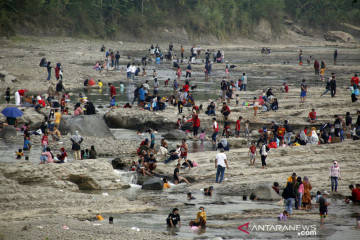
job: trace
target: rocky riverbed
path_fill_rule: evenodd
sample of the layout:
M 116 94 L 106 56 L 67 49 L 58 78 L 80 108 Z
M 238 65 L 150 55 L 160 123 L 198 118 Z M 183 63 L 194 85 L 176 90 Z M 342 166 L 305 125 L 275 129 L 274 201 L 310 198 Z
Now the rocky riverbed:
M 339 162 L 342 177 L 337 194 L 330 194 L 335 206 L 328 207 L 331 214 L 328 218 L 335 230 L 320 232 L 321 237 L 338 236 L 345 232 L 346 239 L 355 239 L 351 216 L 360 210 L 341 202 L 344 196 L 349 195 L 348 185 L 358 183 L 360 172 L 358 168 L 360 142 L 347 139 L 341 143 L 322 145 L 279 148 L 270 150 L 267 169 L 260 169 L 260 157 L 256 161 L 256 167 L 249 166 L 248 150 L 249 142 L 258 138 L 258 129 L 265 125 L 269 127 L 271 120 L 281 124 L 286 118 L 297 132 L 305 126 L 318 127 L 333 120 L 333 115 L 338 114 L 344 116 L 346 112 L 350 112 L 355 123 L 359 102 L 352 103 L 348 87 L 350 78 L 359 70 L 358 49 L 355 44 L 327 42 L 318 36 L 310 38 L 296 35 L 289 39 L 298 41 L 267 44 L 274 52 L 266 56 L 259 53 L 263 43 L 245 41 L 229 45 L 220 44 L 204 45 L 203 48 L 224 49 L 226 58 L 237 67 L 230 72 L 232 80 L 237 80 L 245 71 L 249 77 L 248 92 L 240 93 L 240 105 L 230 102 L 231 113 L 229 119 L 232 130 L 239 115 L 250 122 L 251 138 L 230 138 L 229 167 L 223 184 L 215 185 L 214 151 L 202 151 L 200 141 L 194 141 L 191 146 L 200 150 L 189 154 L 189 159 L 195 161 L 200 165 L 190 170 L 181 170 L 182 174 L 191 181 L 191 186 L 186 188 L 181 185 L 159 195 L 141 190 L 138 197 L 130 200 L 124 196 L 130 185 L 115 174 L 108 159 L 120 156 L 126 164 L 136 159 L 135 154 L 139 142 L 121 138 L 115 139 L 108 127 L 132 129 L 143 129 L 152 128 L 164 132 L 167 140 L 175 142 L 184 137 L 191 140 L 191 135 L 171 133 L 178 117 L 177 108 L 170 106 L 163 112 L 140 111 L 136 108 L 110 110 L 102 106 L 108 105 L 107 87 L 89 94 L 89 99 L 101 96 L 102 100 L 95 103 L 97 110 L 106 114 L 90 118 L 83 116 L 76 118 L 70 116 L 71 129 L 63 123 L 61 143 L 49 143 L 56 153 L 63 145 L 70 155 L 68 163 L 61 165 L 37 165 L 39 156 L 32 155 L 29 162 L 0 163 L 1 220 L 0 227 L 0 239 L 174 239 L 156 227 L 131 230 L 123 221 L 116 225 L 109 225 L 106 220 L 102 222 L 93 221 L 97 213 L 107 216 L 116 215 L 139 221 L 155 213 L 162 222 L 172 207 L 179 207 L 188 214 L 194 215 L 181 200 L 188 190 L 198 195 L 198 205 L 207 204 L 209 219 L 209 234 L 205 238 L 215 237 L 214 229 L 233 231 L 242 222 L 250 218 L 251 224 L 263 224 L 279 215 L 279 209 L 275 205 L 265 210 L 262 202 L 248 210 L 240 208 L 235 213 L 214 211 L 226 204 L 230 205 L 232 200 L 222 201 L 216 197 L 238 197 L 256 192 L 257 187 L 278 182 L 283 188 L 287 178 L 294 171 L 300 176 L 308 176 L 313 186 L 312 195 L 318 190 L 330 190 L 329 169 L 334 159 Z M 64 85 L 67 90 L 74 91 L 73 95 L 82 90 L 85 78 L 101 79 L 104 83 L 124 81 L 126 97 L 120 94 L 120 103 L 132 95 L 130 88 L 149 79 L 152 85 L 152 77 L 140 77 L 133 82 L 126 83 L 124 65 L 128 63 L 127 53 L 131 54 L 131 61 L 139 62 L 140 58 L 145 55 L 150 44 L 94 41 L 63 38 L 37 38 L 24 36 L 11 40 L 1 40 L 0 69 L 15 77 L 0 78 L 0 88 L 2 92 L 9 86 L 13 91 L 24 87 L 32 93 L 46 93 L 50 84 L 46 79 L 46 69 L 37 66 L 43 56 L 53 62 L 61 62 L 64 68 Z M 206 82 L 203 78 L 203 63 L 193 64 L 193 75 L 192 84 L 198 84 L 198 88 L 193 93 L 198 105 L 202 104 L 206 108 L 210 99 L 216 101 L 216 112 L 221 132 L 224 120 L 219 111 L 222 102 L 216 100 L 220 93 L 219 88 L 221 79 L 224 75 L 225 64 L 214 64 L 212 77 Z M 297 66 L 297 54 L 300 47 L 304 52 L 304 59 L 311 57 L 327 61 L 326 77 L 335 71 L 338 81 L 337 98 L 330 98 L 330 94 L 320 97 L 326 86 L 314 74 L 312 65 Z M 241 105 L 262 93 L 262 88 L 272 87 L 279 102 L 279 110 L 275 112 L 258 111 L 258 116 L 254 118 L 252 108 Z M 103 61 L 104 56 L 99 50 L 102 44 L 121 51 L 121 71 L 96 72 L 91 68 L 97 60 Z M 69 137 L 78 129 L 84 137 L 83 148 L 96 147 L 100 159 L 74 162 Z M 148 75 L 154 69 L 158 69 L 158 78 L 161 84 L 160 93 L 166 96 L 172 92 L 171 87 L 163 88 L 163 81 L 169 77 L 173 79 L 174 74 L 170 61 L 159 65 L 149 64 Z M 38 112 L 30 108 L 23 109 L 25 114 L 18 122 L 31 122 L 33 127 L 38 127 L 48 113 L 49 108 Z M 307 223 L 318 224 L 317 209 L 310 211 L 295 211 L 291 223 Z M 10 154 L 7 148 L 20 148 L 24 137 L 19 133 L 11 133 L 9 137 L 1 139 L 1 151 Z M 300 82 L 304 77 L 310 86 L 305 104 L 299 103 Z M 171 179 L 175 165 L 159 163 L 156 172 Z M 208 142 L 212 118 L 201 112 L 199 116 L 201 121 L 200 130 L 206 130 Z M 199 190 L 211 185 L 215 186 L 215 196 L 213 200 L 204 200 Z M 307 121 L 307 115 L 313 107 L 317 110 L 318 122 L 312 126 Z M 35 152 L 40 149 L 40 136 L 32 135 L 32 144 Z M 110 192 L 107 196 L 100 193 L 83 193 L 84 188 Z M 338 65 L 332 64 L 333 49 L 339 49 Z M 286 96 L 279 90 L 284 81 L 291 87 Z M 271 238 L 284 238 L 292 235 L 268 233 Z M 232 232 L 229 237 L 242 239 L 244 235 Z M 180 232 L 180 238 L 195 238 L 195 235 L 184 235 Z M 254 239 L 267 237 L 261 234 L 251 235 Z M 189 116 L 192 110 L 185 108 L 183 115 Z M 0 110 L 7 106 L 2 99 Z M 172 203 L 165 207 L 166 200 Z M 183 70 L 187 64 L 181 64 Z M 63 229 L 64 225 L 71 229 Z

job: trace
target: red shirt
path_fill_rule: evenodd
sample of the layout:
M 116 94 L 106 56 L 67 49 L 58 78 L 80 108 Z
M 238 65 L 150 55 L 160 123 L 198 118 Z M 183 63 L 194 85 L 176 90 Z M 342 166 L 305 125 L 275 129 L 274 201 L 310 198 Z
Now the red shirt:
M 288 85 L 285 85 L 284 88 L 285 88 L 285 92 L 288 93 L 289 89 Z
M 111 97 L 116 96 L 116 90 L 114 86 L 113 85 L 110 87 L 110 91 Z
M 220 131 L 219 130 L 218 123 L 215 121 L 213 124 L 213 130 L 216 132 Z
M 185 84 L 187 85 L 183 85 L 183 90 L 184 92 L 188 92 L 189 90 L 189 85 Z
M 240 121 L 241 120 L 237 120 L 236 125 L 235 131 L 236 129 L 236 131 L 240 131 L 241 126 Z
M 355 83 L 358 87 L 359 85 L 359 78 L 354 76 L 355 77 L 352 77 L 351 81 L 351 85 L 353 85 Z
M 193 124 L 193 127 L 200 127 L 200 118 L 199 120 L 198 115 L 194 115 L 194 117 L 193 118 L 188 120 L 187 122 L 191 122 L 192 120 Z
M 352 197 L 355 199 L 353 200 L 360 201 L 360 190 L 356 188 L 355 187 L 352 191 Z
M 310 112 L 309 115 L 310 118 L 312 119 L 316 119 L 316 112 Z
M 256 150 L 256 146 L 250 146 L 250 152 L 253 154 L 255 154 Z

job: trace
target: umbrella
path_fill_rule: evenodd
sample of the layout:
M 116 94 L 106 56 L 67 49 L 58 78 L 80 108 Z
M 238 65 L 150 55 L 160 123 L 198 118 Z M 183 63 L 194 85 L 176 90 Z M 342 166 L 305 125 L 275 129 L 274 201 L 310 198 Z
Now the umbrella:
M 23 115 L 23 112 L 17 108 L 15 107 L 8 107 L 2 110 L 4 111 L 1 112 L 4 116 L 9 117 L 15 118 L 20 117 Z
M 94 80 L 92 78 L 90 79 L 88 84 L 91 86 L 95 85 L 96 84 Z

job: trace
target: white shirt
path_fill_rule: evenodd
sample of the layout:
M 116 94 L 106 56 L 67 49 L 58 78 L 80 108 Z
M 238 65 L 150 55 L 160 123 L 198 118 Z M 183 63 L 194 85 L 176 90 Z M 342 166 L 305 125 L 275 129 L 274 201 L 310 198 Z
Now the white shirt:
M 146 83 L 143 84 L 143 85 L 146 89 L 145 88 L 145 93 L 149 93 L 150 88 L 148 84 Z
M 134 65 L 132 66 L 131 67 L 131 73 L 135 73 L 136 71 L 136 66 Z
M 131 72 L 131 65 L 127 68 L 127 72 Z
M 219 165 L 223 167 L 227 167 L 226 166 L 225 160 L 227 159 L 225 153 L 220 153 L 222 152 L 216 154 L 217 165 Z
M 159 82 L 154 82 L 154 86 L 153 84 L 154 90 L 158 90 L 159 84 Z

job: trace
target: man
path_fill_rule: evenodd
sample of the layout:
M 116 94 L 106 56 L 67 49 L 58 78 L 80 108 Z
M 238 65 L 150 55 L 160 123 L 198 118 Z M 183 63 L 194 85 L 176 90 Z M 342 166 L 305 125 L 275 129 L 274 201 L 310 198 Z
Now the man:
M 56 85 L 55 90 L 56 88 L 56 94 L 55 92 L 56 96 L 58 96 L 62 94 L 60 93 L 64 90 L 65 92 L 66 90 L 63 85 L 62 82 L 62 80 L 60 80 Z
M 304 103 L 306 98 L 308 87 L 306 83 L 306 81 L 304 78 L 302 81 L 301 87 L 300 102 L 300 103 Z
M 358 204 L 360 204 L 360 189 L 359 191 L 360 185 L 358 184 L 356 184 L 357 188 L 354 188 L 354 185 L 349 185 L 349 189 L 351 190 L 352 195 L 345 198 L 345 202 L 348 203 L 350 202 L 350 199 L 353 203 Z
M 308 119 L 310 123 L 316 123 L 316 114 L 315 109 L 311 109 L 313 110 L 308 114 Z
M 180 163 L 178 163 L 176 168 L 174 170 L 174 181 L 175 185 L 176 185 L 183 180 L 189 185 L 190 185 L 190 184 L 187 179 L 181 176 L 180 173 L 180 167 L 181 167 Z
M 138 96 L 139 100 L 139 105 L 142 109 L 144 108 L 145 98 L 146 93 L 145 92 L 146 87 L 145 86 L 141 86 L 143 87 L 139 90 L 139 98 Z
M 55 109 L 55 115 L 54 113 L 55 120 L 54 122 L 57 127 L 59 127 L 61 120 L 63 120 L 66 124 L 66 120 L 64 119 L 59 111 L 59 109 Z
M 293 174 L 287 178 L 287 182 L 291 182 L 291 183 L 295 184 L 297 178 L 297 174 L 294 172 L 295 173 L 291 173 Z
M 290 145 L 292 133 L 293 132 L 292 127 L 288 124 L 288 120 L 285 120 L 284 122 L 284 126 L 286 131 L 284 136 L 286 144 L 289 145 Z
M 153 93 L 154 91 L 154 96 L 157 96 L 158 94 L 159 83 L 156 77 L 154 80 L 154 86 L 153 84 L 154 89 Z
M 134 80 L 136 69 L 135 63 L 132 63 L 130 70 L 131 70 L 131 76 L 132 80 Z
M 212 140 L 212 144 L 215 145 L 216 143 L 216 137 L 219 131 L 218 122 L 217 124 L 216 118 L 213 118 L 213 124 L 212 128 L 213 128 Z
M 331 97 L 334 98 L 336 94 L 336 82 L 335 75 L 336 74 L 332 73 L 332 79 L 330 81 L 330 85 Z
M 246 77 L 245 73 L 243 73 L 243 77 L 242 75 L 240 82 L 241 81 L 240 90 L 240 92 L 243 88 L 245 93 L 246 91 L 247 79 L 247 75 Z
M 150 87 L 149 86 L 148 81 L 147 79 L 143 85 L 145 87 L 145 91 L 146 95 L 149 95 L 150 91 Z
M 187 77 L 191 78 L 192 67 L 191 66 L 190 61 L 189 63 L 186 70 L 186 78 L 189 78 Z
M 320 219 L 320 227 L 323 228 L 324 228 L 324 222 L 327 215 L 327 206 L 331 204 L 327 202 L 326 197 L 330 194 L 326 191 L 324 191 L 322 195 L 319 199 L 319 203 Z
M 225 101 L 226 99 L 226 93 L 228 89 L 228 86 L 225 80 L 225 78 L 224 78 L 221 83 L 222 97 L 222 101 Z
M 118 69 L 119 69 L 119 63 L 120 55 L 118 50 L 115 56 L 115 68 Z
M 155 158 L 154 154 L 150 154 L 150 157 L 149 158 L 145 158 L 145 162 L 144 165 L 146 166 L 150 173 L 153 173 L 155 170 L 157 166 L 157 160 Z
M 354 84 L 358 87 L 360 87 L 359 83 L 360 81 L 356 73 L 353 78 L 352 76 L 351 82 L 351 86 L 355 85 Z
M 231 112 L 229 107 L 227 106 L 226 102 L 223 102 L 223 106 L 221 112 L 225 117 L 228 117 Z
M 173 91 L 174 89 L 173 94 L 174 95 L 176 100 L 178 100 L 178 91 L 179 85 L 176 79 L 175 79 L 173 83 Z
M 109 89 L 110 87 L 110 93 L 112 101 L 113 100 L 115 100 L 116 94 L 116 90 L 114 86 L 110 83 L 108 83 Z
M 279 128 L 278 124 L 277 126 L 274 121 L 271 121 L 271 129 L 270 127 L 269 132 L 270 130 L 269 135 L 271 131 L 276 138 L 277 135 L 277 129 Z
M 149 132 L 151 138 L 150 142 L 151 141 L 150 145 L 150 149 L 154 150 L 155 144 L 155 138 L 153 130 L 150 129 Z
M 340 137 L 341 123 L 341 121 L 338 115 L 334 115 L 334 119 L 335 119 L 334 123 L 335 133 L 334 131 L 335 137 Z
M 56 125 L 54 125 L 53 130 L 54 131 L 50 131 L 50 133 L 53 139 L 53 142 L 58 141 L 60 140 L 61 136 L 61 134 Z
M 179 209 L 175 208 L 174 208 L 172 212 L 171 212 L 166 220 L 167 222 L 167 226 L 172 228 L 176 227 L 176 226 L 179 222 L 179 227 L 181 227 L 181 221 L 179 213 Z
M 224 150 L 225 149 L 221 148 L 220 153 L 217 153 L 215 159 L 215 169 L 217 169 L 216 178 L 216 183 L 222 183 L 222 182 L 224 178 L 225 168 L 229 168 L 228 166 L 226 154 L 225 155 Z
M 240 135 L 241 125 L 242 116 L 240 116 L 236 123 L 235 131 L 235 135 L 237 139 Z
M 199 207 L 199 212 L 197 214 L 196 219 L 195 221 L 191 221 L 189 222 L 189 226 L 197 226 L 204 227 L 206 224 L 206 214 L 204 210 L 204 207 L 200 206 L 202 207 Z

